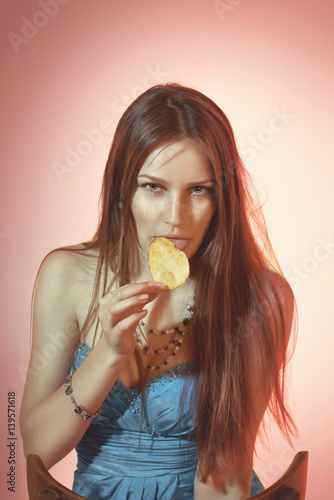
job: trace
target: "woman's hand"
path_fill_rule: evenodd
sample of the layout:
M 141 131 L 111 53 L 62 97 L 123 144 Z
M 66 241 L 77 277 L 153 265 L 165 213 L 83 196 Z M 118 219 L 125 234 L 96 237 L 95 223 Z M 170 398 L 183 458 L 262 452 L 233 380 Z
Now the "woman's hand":
M 145 305 L 155 299 L 165 288 L 164 284 L 152 282 L 146 282 L 142 283 L 133 283 L 125 285 L 108 293 L 100 299 L 98 316 L 102 327 L 103 333 L 108 343 L 116 354 L 120 355 L 129 356 L 135 351 L 135 341 L 133 333 L 138 325 L 139 321 L 145 317 L 148 311 L 144 309 Z

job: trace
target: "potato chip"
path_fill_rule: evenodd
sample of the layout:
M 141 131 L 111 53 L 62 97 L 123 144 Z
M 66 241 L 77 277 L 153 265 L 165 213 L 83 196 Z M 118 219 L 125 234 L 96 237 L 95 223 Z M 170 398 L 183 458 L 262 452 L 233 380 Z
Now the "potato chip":
M 163 237 L 158 237 L 149 245 L 148 258 L 150 271 L 153 281 L 164 283 L 169 289 L 173 289 L 183 285 L 188 277 L 190 271 L 188 258 L 184 252 L 176 248 L 174 243 L 168 239 Z

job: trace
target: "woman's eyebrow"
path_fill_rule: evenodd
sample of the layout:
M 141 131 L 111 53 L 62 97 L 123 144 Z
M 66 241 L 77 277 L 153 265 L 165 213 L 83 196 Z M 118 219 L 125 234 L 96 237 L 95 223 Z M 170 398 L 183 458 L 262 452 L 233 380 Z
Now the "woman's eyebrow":
M 142 175 L 138 175 L 137 179 L 139 180 L 143 178 L 144 178 L 148 179 L 157 183 L 162 183 L 169 182 L 164 179 L 152 175 L 146 174 L 140 174 Z M 215 184 L 215 180 L 210 178 L 208 178 L 208 179 L 196 181 L 189 183 L 188 186 L 193 186 L 207 184 Z
M 158 182 L 164 182 L 165 180 L 158 177 L 147 174 L 141 174 L 140 176 L 139 174 L 137 178 L 139 179 L 144 177 Z

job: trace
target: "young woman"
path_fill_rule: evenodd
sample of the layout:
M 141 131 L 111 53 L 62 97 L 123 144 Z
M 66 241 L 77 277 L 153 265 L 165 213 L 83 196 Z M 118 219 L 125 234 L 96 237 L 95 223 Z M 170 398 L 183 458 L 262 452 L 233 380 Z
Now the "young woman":
M 250 495 L 254 447 L 265 410 L 269 409 L 287 440 L 294 434 L 295 428 L 284 401 L 284 371 L 294 309 L 293 294 L 274 257 L 261 215 L 251 196 L 249 178 L 239 156 L 229 121 L 216 104 L 198 91 L 175 84 L 154 86 L 140 96 L 125 112 L 117 127 L 104 175 L 99 226 L 92 240 L 81 245 L 56 250 L 46 257 L 39 272 L 34 298 L 32 351 L 45 361 L 37 366 L 31 359 L 21 413 L 21 424 L 25 453 L 38 453 L 49 468 L 75 447 L 78 453 L 78 464 L 73 489 L 89 499 L 246 499 Z M 171 290 L 151 281 L 147 256 L 149 244 L 158 236 L 169 238 L 190 260 L 191 275 L 182 287 Z M 253 474 L 252 495 L 256 492 L 256 479 Z

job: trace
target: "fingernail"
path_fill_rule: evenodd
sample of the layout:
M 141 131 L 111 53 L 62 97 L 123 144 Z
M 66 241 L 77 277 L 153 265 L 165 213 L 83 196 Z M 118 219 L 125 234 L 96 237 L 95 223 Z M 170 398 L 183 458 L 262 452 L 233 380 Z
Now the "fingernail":
M 152 282 L 147 282 L 147 286 L 150 288 L 160 289 L 164 289 L 167 287 L 162 283 L 161 283 L 150 281 Z
M 149 299 L 149 295 L 147 294 L 141 294 L 138 296 L 138 300 L 140 301 L 144 301 Z

